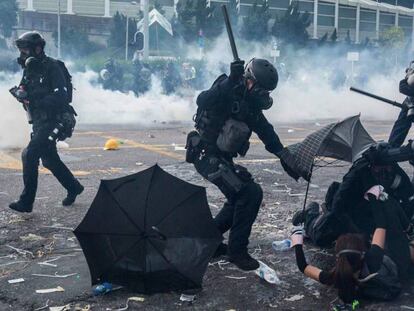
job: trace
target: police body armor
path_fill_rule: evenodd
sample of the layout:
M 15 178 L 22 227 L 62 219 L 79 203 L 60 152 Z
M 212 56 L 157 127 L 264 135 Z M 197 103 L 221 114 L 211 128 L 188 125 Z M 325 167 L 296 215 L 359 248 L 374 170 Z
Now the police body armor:
M 73 107 L 69 104 L 72 100 L 72 89 L 71 78 L 63 62 L 46 57 L 41 60 L 41 66 L 37 72 L 31 72 L 26 68 L 24 71 L 21 85 L 25 90 L 27 92 L 29 101 L 35 102 L 53 92 L 48 85 L 48 76 L 49 67 L 53 61 L 60 67 L 65 78 L 67 87 L 68 101 L 60 103 L 55 109 L 43 109 L 34 105 L 27 105 L 25 108 L 30 116 L 29 123 L 53 123 L 55 126 L 48 140 L 63 140 L 72 136 L 76 123 L 75 117 L 77 114 Z
M 252 133 L 248 125 L 244 122 L 248 114 L 248 109 L 247 104 L 243 99 L 243 89 L 236 87 L 230 97 L 232 103 L 220 106 L 218 109 L 205 109 L 199 106 L 195 117 L 195 126 L 200 136 L 201 149 L 215 153 L 220 153 L 228 157 L 234 157 L 238 154 L 244 156 L 247 152 L 249 148 L 249 139 Z M 212 87 L 226 79 L 227 75 L 222 75 L 213 83 Z M 192 133 L 193 141 L 197 135 Z M 188 141 L 186 145 L 195 145 Z

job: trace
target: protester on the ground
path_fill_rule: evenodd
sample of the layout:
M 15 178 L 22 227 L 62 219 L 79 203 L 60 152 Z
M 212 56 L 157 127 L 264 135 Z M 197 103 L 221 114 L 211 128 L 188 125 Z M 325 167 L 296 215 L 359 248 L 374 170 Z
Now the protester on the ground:
M 320 269 L 307 263 L 302 247 L 303 241 L 303 233 L 302 229 L 295 229 L 291 237 L 292 246 L 295 250 L 297 264 L 300 271 L 304 273 L 305 275 L 326 285 L 334 286 L 338 291 L 338 296 L 350 309 L 344 308 L 344 310 L 353 310 L 352 306 L 355 306 L 357 299 L 362 298 L 385 300 L 391 300 L 398 296 L 402 287 L 398 276 L 398 270 L 397 266 L 384 250 L 386 242 L 386 236 L 390 227 L 389 219 L 388 218 L 394 208 L 391 200 L 382 200 L 375 188 L 370 190 L 367 194 L 369 205 L 375 224 L 375 229 L 372 238 L 371 245 L 367 248 L 367 241 L 364 236 L 353 233 L 349 233 L 342 235 L 336 240 L 335 247 L 335 254 L 336 258 L 335 267 L 329 271 Z M 407 243 L 404 247 L 408 252 L 410 244 Z

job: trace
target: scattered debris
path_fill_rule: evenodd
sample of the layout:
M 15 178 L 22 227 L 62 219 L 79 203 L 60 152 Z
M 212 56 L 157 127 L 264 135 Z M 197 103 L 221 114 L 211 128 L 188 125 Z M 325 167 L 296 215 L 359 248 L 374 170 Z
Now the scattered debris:
M 11 265 L 21 263 L 27 263 L 30 261 L 12 261 L 14 262 L 4 263 L 6 264 L 1 264 L 0 267 L 8 266 Z
M 138 166 L 141 166 L 145 164 L 141 162 L 140 162 L 138 162 L 134 163 Z
M 230 262 L 223 260 L 218 260 L 220 261 L 210 263 L 207 265 L 212 266 L 219 265 L 217 266 L 221 269 L 219 270 L 224 270 L 224 267 L 223 266 L 230 264 Z
M 19 279 L 14 279 L 8 280 L 9 285 L 10 284 L 14 284 L 21 283 L 25 281 L 23 278 L 17 278 Z
M 31 233 L 27 234 L 29 235 L 24 236 L 20 236 L 20 239 L 23 241 L 39 241 L 44 239 L 44 238 L 38 235 Z
M 321 124 L 317 122 L 314 124 L 317 126 L 321 126 Z
M 71 276 L 78 275 L 78 273 L 74 273 L 63 275 L 59 275 L 56 271 L 54 275 L 42 274 L 31 274 L 34 276 L 44 277 L 57 278 L 66 278 Z
M 279 171 L 271 169 L 269 169 L 265 168 L 264 170 L 263 168 L 263 171 L 268 172 L 272 174 L 281 175 L 283 175 L 283 173 Z
M 283 299 L 286 301 L 292 302 L 300 300 L 304 298 L 304 295 L 297 294 L 297 295 L 292 296 L 288 298 Z
M 148 134 L 148 137 L 150 138 L 154 138 L 156 137 L 152 134 Z
M 53 262 L 62 258 L 67 257 L 73 257 L 77 255 L 73 254 L 66 254 L 68 255 L 63 255 L 47 260 L 42 262 L 38 262 L 39 265 L 44 265 L 54 267 L 56 268 L 58 266 L 55 264 L 51 264 L 51 262 Z
M 267 265 L 261 261 L 259 260 L 260 267 L 259 265 L 259 267 L 256 271 L 255 269 L 255 274 L 259 276 L 262 279 L 271 284 L 280 284 L 280 280 L 277 275 L 274 269 L 271 268 Z
M 186 150 L 185 147 L 175 145 L 174 148 L 175 151 L 185 151 Z
M 55 288 L 44 289 L 40 289 L 35 291 L 36 293 L 43 294 L 57 292 L 62 292 L 66 291 L 60 286 L 59 286 Z
M 145 298 L 141 297 L 129 297 L 126 302 L 126 306 L 122 308 L 116 309 L 107 308 L 106 310 L 120 311 L 124 311 L 128 309 L 129 307 L 129 302 L 144 302 L 145 300 Z
M 245 279 L 248 277 L 243 276 L 245 277 L 231 276 L 225 276 L 225 278 L 239 280 Z
M 42 228 L 48 228 L 57 229 L 66 230 L 73 231 L 74 229 L 75 228 L 65 227 L 64 227 L 59 224 L 55 224 L 57 225 L 47 226 L 42 226 Z
M 294 129 L 288 129 L 288 133 L 292 133 L 295 132 Z
M 43 310 L 49 308 L 49 298 L 46 302 L 45 306 L 37 308 L 38 309 L 34 309 L 34 311 L 38 311 Z
M 188 302 L 192 303 L 195 299 L 196 296 L 194 295 L 181 294 L 180 299 L 180 301 L 187 302 Z
M 5 246 L 15 251 L 19 254 L 24 256 L 29 255 L 34 259 L 35 257 L 33 253 L 29 251 L 22 249 L 17 248 L 10 245 L 7 245 Z

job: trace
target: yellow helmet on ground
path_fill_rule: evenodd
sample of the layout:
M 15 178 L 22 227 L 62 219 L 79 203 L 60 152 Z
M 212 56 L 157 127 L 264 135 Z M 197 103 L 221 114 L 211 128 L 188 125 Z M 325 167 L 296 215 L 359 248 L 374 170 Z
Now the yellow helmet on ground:
M 119 149 L 119 142 L 115 139 L 108 139 L 105 144 L 104 149 L 105 150 L 115 150 Z

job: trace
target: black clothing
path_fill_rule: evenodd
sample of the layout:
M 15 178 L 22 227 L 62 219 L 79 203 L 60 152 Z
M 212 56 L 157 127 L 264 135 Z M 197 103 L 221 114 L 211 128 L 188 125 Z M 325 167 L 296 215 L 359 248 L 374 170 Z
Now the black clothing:
M 27 205 L 32 205 L 35 199 L 37 187 L 39 159 L 41 159 L 43 166 L 51 171 L 52 173 L 65 188 L 69 192 L 78 192 L 81 186 L 59 157 L 56 146 L 56 141 L 47 139 L 55 127 L 60 114 L 65 112 L 68 106 L 68 100 L 66 86 L 66 81 L 63 74 L 56 61 L 48 57 L 44 56 L 41 60 L 42 64 L 42 73 L 32 76 L 24 69 L 21 85 L 27 90 L 29 96 L 30 102 L 27 106 L 32 118 L 32 130 L 31 139 L 28 145 L 22 152 L 23 172 L 24 189 L 20 197 L 20 201 Z
M 262 201 L 263 195 L 261 187 L 253 181 L 251 174 L 244 167 L 233 164 L 233 159 L 238 153 L 223 152 L 218 149 L 216 142 L 225 122 L 231 118 L 245 123 L 251 131 L 256 132 L 258 136 L 264 143 L 267 150 L 276 155 L 284 148 L 272 126 L 266 119 L 261 110 L 256 110 L 249 106 L 245 99 L 246 90 L 244 84 L 237 84 L 225 75 L 221 75 L 209 90 L 201 92 L 197 99 L 198 110 L 195 121 L 197 129 L 200 135 L 200 142 L 197 148 L 198 156 L 194 156 L 194 166 L 201 175 L 217 186 L 225 196 L 227 200 L 220 212 L 215 218 L 215 222 L 222 233 L 230 230 L 228 249 L 228 253 L 230 257 L 244 256 L 247 252 L 248 241 L 252 226 L 257 216 Z M 248 148 L 248 137 L 245 146 L 244 153 Z
M 407 118 L 408 108 L 411 104 L 412 106 L 410 97 L 414 95 L 414 87 L 409 86 L 406 79 L 402 79 L 399 84 L 399 92 L 407 96 L 404 102 L 404 106 L 401 110 L 399 114 L 398 118 L 394 124 L 388 142 L 394 147 L 400 147 L 404 142 L 411 127 L 412 123 L 412 118 Z
M 372 245 L 369 250 L 365 253 L 364 262 L 368 270 L 369 274 L 377 272 L 381 267 L 383 260 L 384 254 L 384 250 L 380 248 L 380 247 L 376 245 Z M 294 246 L 296 258 L 297 265 L 300 271 L 303 273 L 305 269 L 308 265 L 303 251 L 303 247 L 300 243 Z M 327 285 L 331 285 L 332 279 L 330 271 L 321 270 L 319 277 L 320 283 Z

